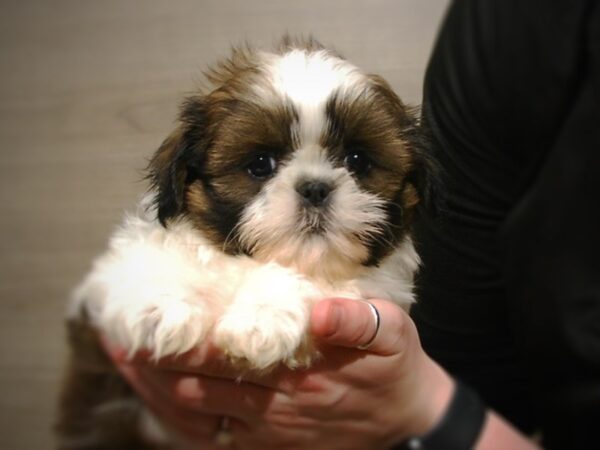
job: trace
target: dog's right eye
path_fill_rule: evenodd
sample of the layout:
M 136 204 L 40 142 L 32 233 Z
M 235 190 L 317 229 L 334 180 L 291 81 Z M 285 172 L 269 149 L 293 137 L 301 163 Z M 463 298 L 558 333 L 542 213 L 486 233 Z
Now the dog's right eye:
M 344 160 L 344 163 L 347 169 L 358 176 L 365 175 L 371 168 L 371 161 L 367 155 L 362 151 L 352 151 L 347 154 Z
M 247 167 L 248 173 L 255 178 L 260 179 L 264 179 L 270 176 L 274 173 L 277 165 L 275 159 L 271 155 L 267 154 L 261 154 L 256 157 Z

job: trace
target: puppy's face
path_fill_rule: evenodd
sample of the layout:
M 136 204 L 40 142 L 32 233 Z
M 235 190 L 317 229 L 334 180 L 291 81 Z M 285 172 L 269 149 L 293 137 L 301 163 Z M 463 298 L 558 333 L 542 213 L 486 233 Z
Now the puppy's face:
M 414 175 L 422 166 L 416 146 L 412 139 L 414 120 L 383 79 L 361 73 L 357 68 L 311 41 L 303 46 L 286 45 L 277 53 L 256 52 L 248 49 L 234 51 L 233 56 L 207 75 L 214 88 L 209 93 L 187 99 L 180 117 L 181 124 L 163 144 L 152 160 L 151 174 L 157 193 L 158 216 L 164 224 L 183 215 L 191 220 L 204 235 L 228 253 L 244 253 L 262 261 L 273 261 L 294 266 L 304 273 L 319 273 L 332 279 L 349 275 L 361 266 L 377 264 L 406 234 L 419 197 Z

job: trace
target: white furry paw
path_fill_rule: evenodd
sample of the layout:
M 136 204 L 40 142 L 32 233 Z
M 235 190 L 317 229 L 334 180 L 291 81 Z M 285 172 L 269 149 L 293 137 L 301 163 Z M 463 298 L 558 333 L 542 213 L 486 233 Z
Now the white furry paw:
M 236 307 L 221 318 L 216 327 L 214 335 L 215 344 L 234 360 L 243 360 L 250 368 L 261 370 L 266 369 L 280 362 L 289 363 L 294 361 L 296 352 L 300 349 L 306 336 L 307 330 L 306 320 L 299 320 L 294 314 L 275 308 L 242 308 Z
M 267 264 L 248 274 L 246 280 L 240 287 L 232 305 L 219 320 L 216 325 L 213 338 L 216 345 L 234 360 L 238 360 L 250 368 L 261 370 L 266 369 L 278 363 L 284 363 L 292 367 L 309 362 L 306 354 L 309 347 L 308 322 L 312 301 L 318 297 L 318 293 L 312 284 L 300 276 L 289 270 L 274 264 Z
M 200 343 L 206 335 L 208 317 L 201 305 L 189 303 L 177 298 L 168 299 L 163 297 L 154 301 L 150 301 L 125 304 L 119 303 L 115 308 L 107 307 L 101 319 L 101 328 L 107 335 L 108 339 L 122 346 L 131 355 L 141 349 L 149 350 L 153 358 L 157 359 L 164 356 L 184 353 Z

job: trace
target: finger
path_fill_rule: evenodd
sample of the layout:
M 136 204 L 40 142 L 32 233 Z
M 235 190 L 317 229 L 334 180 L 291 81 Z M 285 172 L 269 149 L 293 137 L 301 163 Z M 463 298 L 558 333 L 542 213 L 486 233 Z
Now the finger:
M 290 383 L 285 383 L 284 378 L 290 376 L 290 370 L 283 366 L 276 367 L 268 372 L 260 372 L 245 370 L 231 361 L 222 351 L 209 341 L 183 354 L 166 356 L 158 360 L 153 359 L 151 351 L 141 350 L 130 356 L 127 351 L 114 346 L 101 336 L 101 340 L 106 352 L 116 364 L 127 363 L 152 367 L 167 371 L 201 375 L 233 381 L 248 383 L 272 389 L 277 389 Z
M 255 422 L 275 399 L 282 401 L 284 396 L 272 390 L 252 384 L 202 376 L 177 373 L 148 368 L 140 370 L 142 380 L 163 396 L 169 398 L 182 407 L 214 415 L 231 417 L 239 419 L 245 422 Z
M 216 439 L 221 430 L 221 423 L 223 416 L 215 416 L 184 408 L 177 404 L 173 400 L 154 388 L 146 381 L 142 370 L 132 365 L 123 364 L 117 367 L 125 378 L 129 381 L 145 404 L 152 413 L 167 429 L 174 433 L 173 438 L 182 448 L 200 448 L 208 450 L 218 450 L 224 447 Z M 231 419 L 228 424 L 242 430 L 247 426 L 235 419 Z M 228 447 L 232 450 L 238 446 L 232 445 Z
M 369 344 L 367 351 L 382 355 L 392 355 L 401 352 L 406 344 L 406 339 L 410 337 L 409 332 L 412 326 L 412 322 L 406 313 L 396 305 L 388 301 L 380 300 L 369 300 L 369 302 L 341 298 L 325 299 L 314 306 L 311 317 L 311 328 L 313 333 L 319 340 L 333 345 L 351 348 L 356 348 Z M 368 303 L 372 304 L 376 308 L 379 315 L 379 328 L 371 307 Z
M 211 342 L 207 342 L 187 352 L 181 354 L 165 356 L 158 360 L 153 357 L 153 353 L 146 349 L 139 349 L 133 354 L 126 350 L 112 343 L 104 335 L 100 334 L 99 340 L 108 356 L 116 363 L 151 363 L 156 366 L 186 367 L 190 369 L 222 370 L 225 371 L 230 363 L 222 352 L 215 346 Z
M 220 417 L 180 407 L 174 401 L 152 386 L 145 380 L 140 370 L 130 365 L 120 365 L 119 370 L 138 394 L 145 404 L 160 421 L 170 429 L 176 432 L 196 441 L 200 439 L 204 439 L 208 442 L 212 441 L 219 429 Z

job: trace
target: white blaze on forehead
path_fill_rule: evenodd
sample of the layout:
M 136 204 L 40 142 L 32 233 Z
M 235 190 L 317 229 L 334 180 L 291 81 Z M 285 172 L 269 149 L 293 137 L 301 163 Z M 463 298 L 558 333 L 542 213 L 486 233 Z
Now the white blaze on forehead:
M 333 91 L 341 87 L 350 87 L 363 79 L 362 75 L 356 67 L 349 63 L 333 56 L 324 51 L 310 53 L 302 50 L 294 50 L 276 59 L 272 74 L 275 88 L 282 94 L 287 96 L 296 103 L 303 104 L 322 104 L 327 100 Z
M 341 91 L 344 95 L 357 85 L 365 84 L 365 77 L 355 66 L 330 54 L 326 51 L 309 52 L 304 50 L 293 50 L 283 55 L 275 57 L 271 62 L 270 71 L 272 86 L 277 93 L 283 98 L 291 100 L 299 114 L 299 121 L 296 132 L 302 145 L 318 142 L 324 130 L 326 123 L 326 114 L 325 109 L 328 100 L 335 91 Z

